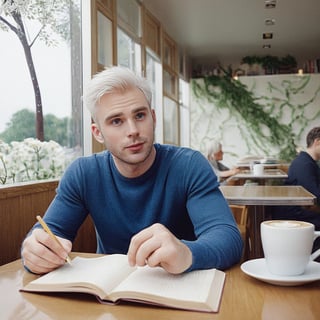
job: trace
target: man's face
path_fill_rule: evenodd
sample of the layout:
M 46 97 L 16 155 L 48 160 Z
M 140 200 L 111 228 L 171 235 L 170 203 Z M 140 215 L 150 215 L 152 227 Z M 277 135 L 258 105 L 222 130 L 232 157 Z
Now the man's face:
M 133 88 L 128 90 L 105 95 L 101 98 L 96 110 L 96 123 L 92 123 L 92 132 L 97 141 L 104 144 L 107 149 L 112 153 L 117 167 L 120 172 L 126 176 L 136 176 L 142 174 L 150 167 L 154 160 L 155 156 L 155 151 L 153 145 L 154 141 L 155 119 L 155 113 L 149 106 L 144 94 L 138 88 Z

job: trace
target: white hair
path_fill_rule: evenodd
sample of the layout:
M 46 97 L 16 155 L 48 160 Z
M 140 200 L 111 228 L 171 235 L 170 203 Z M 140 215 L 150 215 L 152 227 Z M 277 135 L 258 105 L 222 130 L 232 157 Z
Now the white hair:
M 221 143 L 216 140 L 211 140 L 208 145 L 207 154 L 208 158 L 209 157 L 213 154 L 215 154 L 221 150 Z
M 145 78 L 136 74 L 131 70 L 127 68 L 119 66 L 112 66 L 95 75 L 91 80 L 86 88 L 86 92 L 84 96 L 84 102 L 86 106 L 90 112 L 93 119 L 95 120 L 95 115 L 96 107 L 102 97 L 106 94 L 111 93 L 117 91 L 123 91 L 127 89 L 136 88 L 142 91 L 150 107 L 151 107 L 152 92 L 148 82 Z

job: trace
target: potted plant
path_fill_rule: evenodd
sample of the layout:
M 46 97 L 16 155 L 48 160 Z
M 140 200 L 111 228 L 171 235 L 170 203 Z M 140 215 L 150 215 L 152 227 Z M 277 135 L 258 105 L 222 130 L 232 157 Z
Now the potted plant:
M 261 65 L 261 59 L 259 56 L 253 55 L 251 56 L 246 56 L 242 58 L 241 64 L 247 64 L 248 66 L 247 75 L 256 75 L 260 74 L 259 69 Z
M 280 59 L 279 66 L 279 72 L 283 74 L 286 73 L 295 73 L 297 68 L 297 63 L 296 58 L 289 54 L 284 57 Z
M 265 74 L 277 74 L 279 70 L 279 66 L 280 62 L 278 57 L 269 55 L 267 55 L 261 58 L 262 62 L 262 65 L 265 70 Z

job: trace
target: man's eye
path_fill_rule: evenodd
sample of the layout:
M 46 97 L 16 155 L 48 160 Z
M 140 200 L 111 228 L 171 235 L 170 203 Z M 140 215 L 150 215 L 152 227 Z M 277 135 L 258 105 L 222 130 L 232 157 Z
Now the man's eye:
M 122 124 L 121 119 L 117 118 L 113 119 L 112 118 L 111 124 L 117 126 L 121 124 L 121 122 Z
M 145 113 L 141 112 L 140 112 L 136 114 L 136 119 L 141 120 L 145 118 Z

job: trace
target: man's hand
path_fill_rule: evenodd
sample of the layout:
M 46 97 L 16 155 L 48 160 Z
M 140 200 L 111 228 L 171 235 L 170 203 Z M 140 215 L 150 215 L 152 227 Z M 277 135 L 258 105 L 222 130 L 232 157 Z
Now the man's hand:
M 38 229 L 33 230 L 32 234 L 25 239 L 23 243 L 21 253 L 24 265 L 28 268 L 31 272 L 39 274 L 47 273 L 65 264 L 66 258 L 70 251 L 71 251 L 72 245 L 71 241 L 64 239 L 60 237 L 57 237 L 61 244 L 62 244 L 63 248 L 55 241 L 51 238 L 49 234 L 39 227 Z
M 128 257 L 130 265 L 134 266 L 135 265 L 141 266 L 148 265 L 151 267 L 160 266 L 170 273 L 177 274 L 182 273 L 192 265 L 192 254 L 189 248 L 172 234 L 167 228 L 160 224 L 155 224 L 143 230 L 134 236 L 132 237 L 128 252 Z

